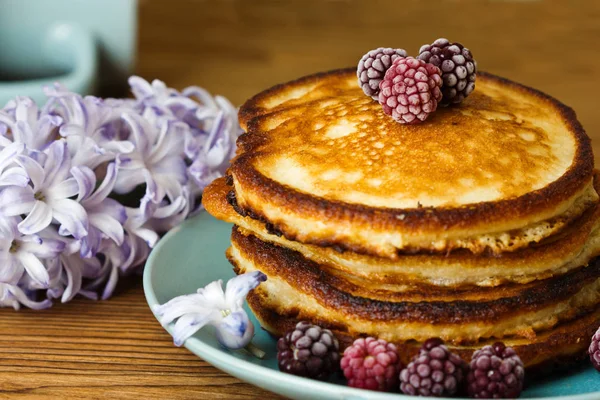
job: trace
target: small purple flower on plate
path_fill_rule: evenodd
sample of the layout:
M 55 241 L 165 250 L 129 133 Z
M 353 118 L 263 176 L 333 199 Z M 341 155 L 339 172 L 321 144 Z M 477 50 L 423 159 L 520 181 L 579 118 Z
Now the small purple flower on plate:
M 255 288 L 267 279 L 266 275 L 259 271 L 254 271 L 240 275 L 229 280 L 224 292 L 222 286 L 222 280 L 213 281 L 203 288 L 198 289 L 197 293 L 177 297 L 164 304 L 154 307 L 153 310 L 158 317 L 161 324 L 165 326 L 176 320 L 173 329 L 173 336 L 175 345 L 180 346 L 191 336 L 206 325 L 213 325 L 216 329 L 216 337 L 220 344 L 229 349 L 239 349 L 249 345 L 254 333 L 254 327 L 243 308 L 243 304 L 249 291 Z

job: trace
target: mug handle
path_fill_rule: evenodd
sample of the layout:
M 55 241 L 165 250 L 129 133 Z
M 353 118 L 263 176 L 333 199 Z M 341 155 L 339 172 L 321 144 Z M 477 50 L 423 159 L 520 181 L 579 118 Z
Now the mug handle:
M 75 23 L 67 22 L 53 24 L 47 31 L 42 44 L 44 58 L 61 70 L 68 71 L 64 74 L 46 78 L 34 79 L 25 81 L 5 82 L 0 82 L 1 97 L 6 99 L 18 96 L 28 96 L 32 98 L 40 105 L 46 103 L 46 97 L 43 93 L 42 87 L 59 82 L 69 90 L 84 95 L 93 93 L 95 88 L 98 69 L 98 47 L 92 33 L 88 30 Z

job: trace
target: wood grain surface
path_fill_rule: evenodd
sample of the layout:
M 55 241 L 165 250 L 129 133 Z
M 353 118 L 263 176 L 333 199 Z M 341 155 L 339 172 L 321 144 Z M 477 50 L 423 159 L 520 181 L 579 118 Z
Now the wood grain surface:
M 420 45 L 441 36 L 463 43 L 472 50 L 480 68 L 540 89 L 558 98 L 575 109 L 593 140 L 596 153 L 600 155 L 600 77 L 598 41 L 600 37 L 600 2 L 589 0 L 523 1 L 404 1 L 228 0 L 141 0 L 139 7 L 139 41 L 136 73 L 148 79 L 158 78 L 177 88 L 200 85 L 239 104 L 253 94 L 271 85 L 317 71 L 354 65 L 363 53 L 372 48 L 382 46 L 402 47 L 415 54 Z M 269 399 L 277 397 L 222 373 L 184 349 L 174 347 L 170 337 L 155 320 L 146 304 L 139 278 L 122 281 L 117 294 L 109 301 L 96 302 L 80 299 L 42 311 L 0 309 L 0 398 L 105 399 Z

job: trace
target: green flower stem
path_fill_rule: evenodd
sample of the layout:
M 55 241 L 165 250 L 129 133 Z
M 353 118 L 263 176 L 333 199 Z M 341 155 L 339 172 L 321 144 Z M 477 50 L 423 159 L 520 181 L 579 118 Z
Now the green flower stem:
M 254 356 L 260 359 L 262 359 L 265 357 L 266 353 L 251 342 L 249 343 L 244 348 L 244 349 Z

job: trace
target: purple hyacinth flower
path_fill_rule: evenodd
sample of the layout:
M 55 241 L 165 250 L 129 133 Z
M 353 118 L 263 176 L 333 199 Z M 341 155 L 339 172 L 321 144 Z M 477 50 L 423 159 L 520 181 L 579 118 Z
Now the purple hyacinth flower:
M 28 215 L 25 219 L 19 223 L 18 228 L 24 234 L 35 234 L 46 228 L 55 220 L 61 225 L 63 230 L 77 238 L 81 238 L 87 235 L 88 219 L 84 208 L 77 201 L 70 199 L 78 194 L 79 189 L 77 181 L 70 174 L 70 160 L 64 139 L 52 143 L 46 150 L 47 158 L 43 166 L 31 158 L 21 157 L 18 161 L 26 171 L 31 180 L 32 186 L 18 187 L 8 187 L 0 192 L 0 215 L 9 216 Z
M 52 258 L 58 256 L 65 248 L 65 243 L 59 240 L 43 238 L 41 235 L 23 235 L 17 228 L 21 218 L 19 217 L 5 217 L 0 219 L 0 283 L 13 284 L 18 284 L 25 272 L 39 288 L 48 288 L 50 279 L 47 271 L 44 265 L 43 260 Z
M 268 278 L 261 271 L 253 271 L 230 279 L 227 283 L 226 290 L 223 291 L 221 279 L 210 283 L 205 287 L 198 289 L 197 293 L 177 297 L 164 304 L 156 306 L 153 309 L 164 327 L 176 319 L 173 330 L 174 344 L 180 346 L 191 336 L 207 324 L 215 326 L 217 333 L 217 338 L 223 346 L 232 349 L 238 349 L 247 346 L 253 336 L 254 328 L 243 308 L 243 304 L 249 291 L 255 288 Z

